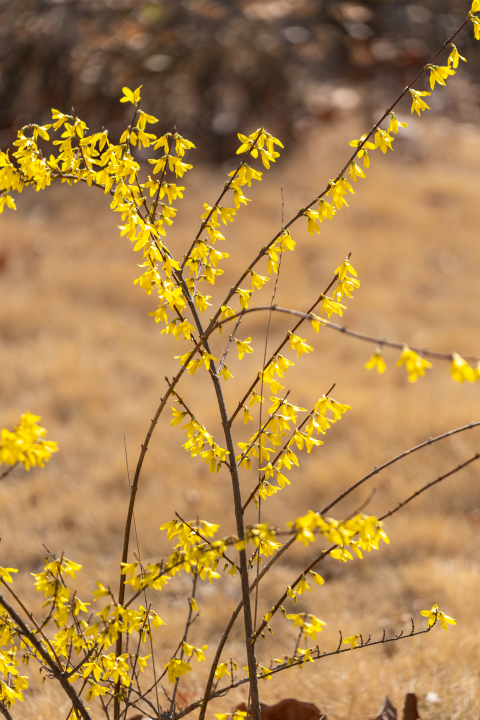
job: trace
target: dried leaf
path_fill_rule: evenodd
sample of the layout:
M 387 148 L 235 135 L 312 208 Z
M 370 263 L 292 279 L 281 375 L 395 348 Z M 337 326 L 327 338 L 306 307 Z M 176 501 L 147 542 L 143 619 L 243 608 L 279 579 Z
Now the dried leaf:
M 407 693 L 405 696 L 405 701 L 403 709 L 403 720 L 418 720 L 420 717 L 418 712 L 418 708 L 417 703 L 418 702 L 417 697 L 415 693 Z

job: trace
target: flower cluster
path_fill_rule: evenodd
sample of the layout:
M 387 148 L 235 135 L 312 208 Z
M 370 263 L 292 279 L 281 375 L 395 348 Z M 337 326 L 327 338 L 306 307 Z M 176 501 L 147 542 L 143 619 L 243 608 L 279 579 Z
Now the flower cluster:
M 48 431 L 37 423 L 41 418 L 26 411 L 21 417 L 18 425 L 11 431 L 3 428 L 0 434 L 0 461 L 8 465 L 23 464 L 26 470 L 37 465 L 43 467 L 49 461 L 52 454 L 58 451 L 58 446 L 56 442 L 43 440 Z

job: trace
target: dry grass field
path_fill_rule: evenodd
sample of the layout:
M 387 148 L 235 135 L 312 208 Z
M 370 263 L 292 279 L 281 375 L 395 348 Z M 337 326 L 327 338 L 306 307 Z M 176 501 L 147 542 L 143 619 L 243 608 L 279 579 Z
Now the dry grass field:
M 86 600 L 97 578 L 116 587 L 128 493 L 124 437 L 131 471 L 149 423 L 183 346 L 162 334 L 149 315 L 156 303 L 133 284 L 139 260 L 117 229 L 119 218 L 110 212 L 106 198 L 93 188 L 60 186 L 41 193 L 25 192 L 18 200 L 18 212 L 5 211 L 0 220 L 0 277 L 1 427 L 12 427 L 26 408 L 38 414 L 61 449 L 44 470 L 17 470 L 0 484 L 0 565 L 21 568 L 14 584 L 33 607 L 39 605 L 29 574 L 41 569 L 45 548 L 83 564 L 75 589 Z M 363 559 L 344 564 L 328 559 L 318 569 L 327 582 L 299 599 L 296 611 L 312 611 L 328 624 L 319 639 L 321 649 L 335 649 L 339 634 L 392 635 L 420 620 L 419 611 L 437 604 L 458 623 L 446 633 L 438 627 L 426 636 L 330 658 L 282 674 L 260 686 L 265 703 L 291 696 L 317 703 L 330 720 L 373 718 L 387 693 L 399 709 L 406 691 L 418 693 L 422 718 L 476 719 L 480 701 L 480 568 L 479 543 L 480 493 L 479 468 L 475 463 L 415 501 L 385 524 L 392 543 Z M 292 230 L 298 249 L 284 257 L 278 288 L 277 304 L 305 311 L 333 277 L 333 272 L 348 252 L 362 282 L 343 318 L 350 329 L 439 351 L 479 355 L 478 310 L 480 303 L 479 185 L 480 133 L 470 126 L 414 119 L 386 157 L 375 151 L 367 181 L 358 181 L 355 195 L 333 221 L 323 223 L 321 237 L 307 235 L 305 222 Z M 375 348 L 323 328 L 317 337 L 309 327 L 301 335 L 316 345 L 314 354 L 302 357 L 284 378 L 292 402 L 308 409 L 335 382 L 333 397 L 353 408 L 326 436 L 324 445 L 308 456 L 301 454 L 301 468 L 290 474 L 292 485 L 263 504 L 263 518 L 280 525 L 311 508 L 317 510 L 376 465 L 430 437 L 480 418 L 480 386 L 453 383 L 447 363 L 438 361 L 415 385 L 408 382 L 404 368 L 394 367 L 398 354 L 385 350 L 388 371 L 382 376 L 363 367 Z M 286 218 L 311 199 L 342 166 L 349 152 L 347 142 L 365 131 L 360 119 L 325 129 L 278 163 L 248 195 L 254 199 L 228 228 L 225 250 L 232 255 L 213 297 L 220 299 L 245 264 L 280 226 L 282 183 Z M 221 523 L 222 534 L 234 530 L 231 491 L 226 474 L 209 475 L 207 466 L 183 452 L 184 433 L 169 426 L 170 412 L 162 418 L 149 449 L 137 498 L 136 525 L 142 559 L 159 558 L 168 548 L 158 526 L 178 513 Z M 479 430 L 468 431 L 417 453 L 374 478 L 331 513 L 343 518 L 360 506 L 375 487 L 367 512 L 381 514 L 419 487 L 468 458 L 479 449 Z M 169 236 L 171 246 L 180 257 L 196 232 L 203 203 L 215 200 L 226 172 L 197 167 L 186 178 L 187 191 Z M 194 625 L 192 639 L 213 649 L 239 594 L 239 579 L 227 577 L 198 591 L 201 619 Z M 157 663 L 163 666 L 176 646 L 187 611 L 188 581 L 182 578 L 151 599 L 166 625 L 157 631 Z M 255 354 L 228 364 L 235 377 L 225 386 L 230 409 L 248 386 L 261 362 L 267 317 L 258 315 L 245 320 L 240 337 L 252 335 Z M 260 594 L 259 612 L 263 615 L 320 546 L 296 549 L 273 573 Z M 14 719 L 63 720 L 67 705 L 47 684 L 33 686 L 23 706 L 12 709 Z M 206 375 L 199 383 L 186 379 L 180 390 L 200 422 L 220 438 L 213 390 Z M 294 649 L 295 637 L 291 624 L 279 617 L 272 622 L 274 633 L 259 648 L 260 663 Z M 183 703 L 200 695 L 206 663 L 181 683 Z M 210 717 L 247 698 L 244 688 L 211 705 Z M 274 317 L 268 343 L 272 350 L 290 324 L 284 317 Z M 241 620 L 226 652 L 243 666 Z M 237 441 L 252 433 L 239 422 L 235 428 Z M 253 486 L 255 475 L 243 474 L 243 493 Z M 272 282 L 253 302 L 269 302 Z

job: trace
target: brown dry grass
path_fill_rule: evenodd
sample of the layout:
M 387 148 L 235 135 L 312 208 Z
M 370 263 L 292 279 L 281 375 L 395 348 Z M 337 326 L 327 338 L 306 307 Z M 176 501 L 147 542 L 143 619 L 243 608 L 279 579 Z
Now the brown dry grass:
M 84 187 L 57 187 L 39 195 L 26 192 L 19 200 L 17 213 L 5 212 L 1 219 L 4 266 L 0 287 L 2 427 L 12 426 L 25 408 L 39 414 L 61 449 L 44 471 L 17 471 L 0 485 L 1 564 L 22 569 L 14 583 L 33 605 L 37 602 L 28 573 L 40 570 L 46 546 L 85 565 L 75 588 L 86 599 L 95 578 L 115 585 L 128 495 L 123 443 L 125 433 L 131 469 L 148 425 L 181 348 L 147 317 L 155 302 L 133 286 L 138 260 L 116 229 L 117 221 L 102 194 Z M 315 702 L 332 718 L 373 718 L 386 693 L 399 707 L 405 692 L 416 691 L 422 699 L 423 718 L 472 718 L 478 716 L 479 623 L 477 610 L 480 585 L 477 512 L 480 507 L 478 468 L 474 465 L 411 505 L 386 524 L 392 543 L 366 559 L 340 565 L 328 559 L 320 570 L 327 583 L 300 599 L 297 608 L 313 611 L 329 624 L 320 638 L 322 650 L 334 648 L 340 627 L 344 634 L 397 632 L 435 602 L 458 621 L 457 627 L 397 644 L 350 653 L 286 673 L 262 685 L 262 699 L 268 704 L 288 695 Z M 303 225 L 293 232 L 298 250 L 284 259 L 277 301 L 304 311 L 329 281 L 335 268 L 349 251 L 363 285 L 349 305 L 344 321 L 354 329 L 435 349 L 480 355 L 476 326 L 479 301 L 478 186 L 480 136 L 468 127 L 414 121 L 392 155 L 374 158 L 367 182 L 360 182 L 346 208 L 312 240 Z M 390 371 L 381 377 L 362 368 L 372 348 L 324 329 L 317 337 L 308 329 L 302 334 L 317 344 L 315 353 L 300 360 L 284 379 L 293 402 L 307 408 L 336 381 L 335 397 L 354 409 L 328 433 L 324 446 L 302 460 L 300 471 L 290 474 L 293 485 L 264 504 L 264 517 L 280 524 L 310 508 L 317 509 L 376 464 L 425 439 L 478 418 L 479 387 L 452 383 L 447 364 L 439 362 L 415 385 L 408 384 L 404 370 L 394 368 L 395 353 L 385 352 Z M 157 558 L 167 550 L 158 526 L 175 514 L 221 521 L 224 533 L 233 529 L 230 488 L 225 474 L 210 475 L 198 459 L 192 461 L 179 447 L 184 435 L 164 417 L 158 427 L 147 456 L 137 502 L 136 518 L 142 558 Z M 254 200 L 227 233 L 231 263 L 214 296 L 219 298 L 242 266 L 272 234 L 280 223 L 280 185 L 283 181 L 287 218 L 334 175 L 347 154 L 346 141 L 363 131 L 354 123 L 325 131 L 276 167 L 250 195 Z M 335 517 L 346 516 L 363 502 L 373 487 L 377 489 L 368 510 L 378 515 L 424 483 L 467 458 L 478 449 L 478 431 L 473 430 L 429 448 L 385 472 L 335 510 Z M 202 203 L 214 199 L 224 175 L 197 168 L 187 180 L 187 197 L 169 237 L 180 256 L 196 230 Z M 239 591 L 238 579 L 227 578 L 198 592 L 202 616 L 193 629 L 193 640 L 214 646 Z M 157 662 L 163 665 L 178 640 L 189 584 L 180 579 L 152 601 L 168 625 L 161 629 Z M 230 408 L 261 362 L 266 317 L 251 317 L 239 336 L 254 336 L 256 355 L 229 364 L 236 378 L 225 387 Z M 13 717 L 54 719 L 66 716 L 65 700 L 46 685 L 36 687 Z M 315 550 L 296 550 L 283 566 L 276 569 L 260 595 L 259 613 L 263 614 Z M 219 435 L 211 385 L 186 381 L 181 390 L 202 423 Z M 275 634 L 258 649 L 261 662 L 293 648 L 294 633 L 282 617 L 272 621 Z M 206 668 L 199 666 L 200 675 L 183 682 L 185 702 L 200 693 Z M 244 688 L 211 706 L 212 715 L 245 698 Z M 239 624 L 227 653 L 244 664 Z M 289 324 L 276 316 L 270 335 L 271 349 Z M 433 690 L 439 703 L 427 703 L 424 696 Z M 244 493 L 253 486 L 252 476 L 244 476 Z M 236 430 L 239 440 L 247 434 L 240 422 Z

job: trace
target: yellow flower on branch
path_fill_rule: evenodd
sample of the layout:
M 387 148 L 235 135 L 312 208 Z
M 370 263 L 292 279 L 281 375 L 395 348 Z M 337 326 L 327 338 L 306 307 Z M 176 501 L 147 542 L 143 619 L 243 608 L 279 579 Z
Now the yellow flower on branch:
M 412 97 L 412 102 L 411 113 L 413 114 L 414 110 L 420 117 L 421 111 L 425 110 L 430 108 L 422 98 L 422 97 L 431 95 L 431 92 L 422 91 L 418 91 L 410 89 L 409 91 Z
M 414 382 L 421 376 L 425 376 L 425 369 L 431 368 L 432 364 L 416 353 L 405 346 L 399 359 L 396 364 L 398 366 L 405 364 L 408 374 L 408 378 L 409 382 Z
M 307 217 L 308 221 L 307 231 L 313 236 L 315 232 L 320 233 L 319 218 L 319 212 L 314 211 L 309 209 L 304 212 Z
M 450 624 L 456 625 L 456 620 L 446 615 L 441 611 L 440 611 L 437 604 L 435 604 L 430 611 L 427 610 L 423 611 L 419 611 L 421 615 L 429 618 L 428 626 L 431 627 L 436 621 L 440 622 L 442 628 L 446 631 L 447 629 L 447 623 Z
M 408 125 L 409 124 L 403 122 L 399 122 L 394 113 L 392 111 L 391 113 L 391 119 L 388 130 L 387 132 L 397 134 L 399 130 L 399 127 L 407 127 Z
M 430 71 L 430 85 L 433 90 L 436 82 L 444 86 L 446 85 L 445 81 L 449 75 L 455 75 L 455 70 L 449 66 L 443 66 L 429 65 L 427 66 Z
M 296 587 L 296 591 L 300 594 L 302 594 L 307 590 L 311 591 L 312 589 L 308 585 L 304 574 L 302 578 Z
M 379 147 L 384 154 L 387 152 L 387 149 L 393 149 L 391 144 L 395 139 L 387 133 L 389 132 L 384 131 L 379 128 L 377 128 L 375 135 L 375 147 Z
M 448 65 L 452 64 L 453 68 L 457 68 L 459 63 L 460 58 L 463 62 L 467 62 L 466 58 L 465 58 L 459 54 L 457 47 L 452 43 L 449 45 L 453 48 L 449 56 L 448 61 Z
M 164 666 L 167 670 L 169 683 L 173 684 L 179 678 L 187 673 L 193 669 L 189 663 L 185 662 L 178 658 L 173 658 Z
M 289 331 L 290 348 L 297 351 L 297 358 L 301 356 L 304 353 L 309 354 L 307 353 L 313 351 L 314 348 L 306 343 L 306 341 L 300 337 L 290 332 Z
M 366 177 L 365 173 L 360 166 L 356 163 L 352 161 L 350 164 L 349 173 L 353 181 L 356 182 L 358 176 L 359 177 L 365 179 Z
M 357 646 L 357 641 L 360 636 L 358 633 L 357 635 L 351 636 L 346 638 L 342 640 L 342 644 L 350 644 L 350 648 L 353 652 L 354 647 Z
M 2 568 L 0 565 L 0 581 L 12 583 L 12 580 L 11 573 L 17 573 L 19 569 L 9 568 Z
M 476 379 L 476 371 L 460 356 L 455 352 L 452 357 L 451 370 L 451 374 L 454 381 L 463 383 L 465 381 L 473 383 Z
M 381 348 L 377 348 L 376 352 L 371 357 L 364 367 L 367 369 L 371 369 L 376 368 L 379 374 L 385 373 L 387 366 L 383 358 Z
M 376 148 L 375 144 L 369 141 L 368 141 L 363 144 L 361 149 L 358 151 L 357 156 L 359 159 L 364 158 L 364 167 L 368 168 L 370 163 L 368 153 L 368 149 L 372 150 Z M 351 141 L 349 143 L 350 146 L 355 147 L 359 147 L 363 142 L 367 136 L 365 133 L 360 139 Z
M 121 103 L 129 102 L 135 105 L 139 103 L 141 98 L 140 95 L 140 91 L 143 86 L 141 84 L 137 89 L 133 91 L 126 87 L 122 88 L 124 95 L 120 100 Z
M 480 20 L 477 16 L 473 15 L 470 15 L 470 19 L 473 25 L 474 32 L 474 36 L 476 40 L 480 40 Z

